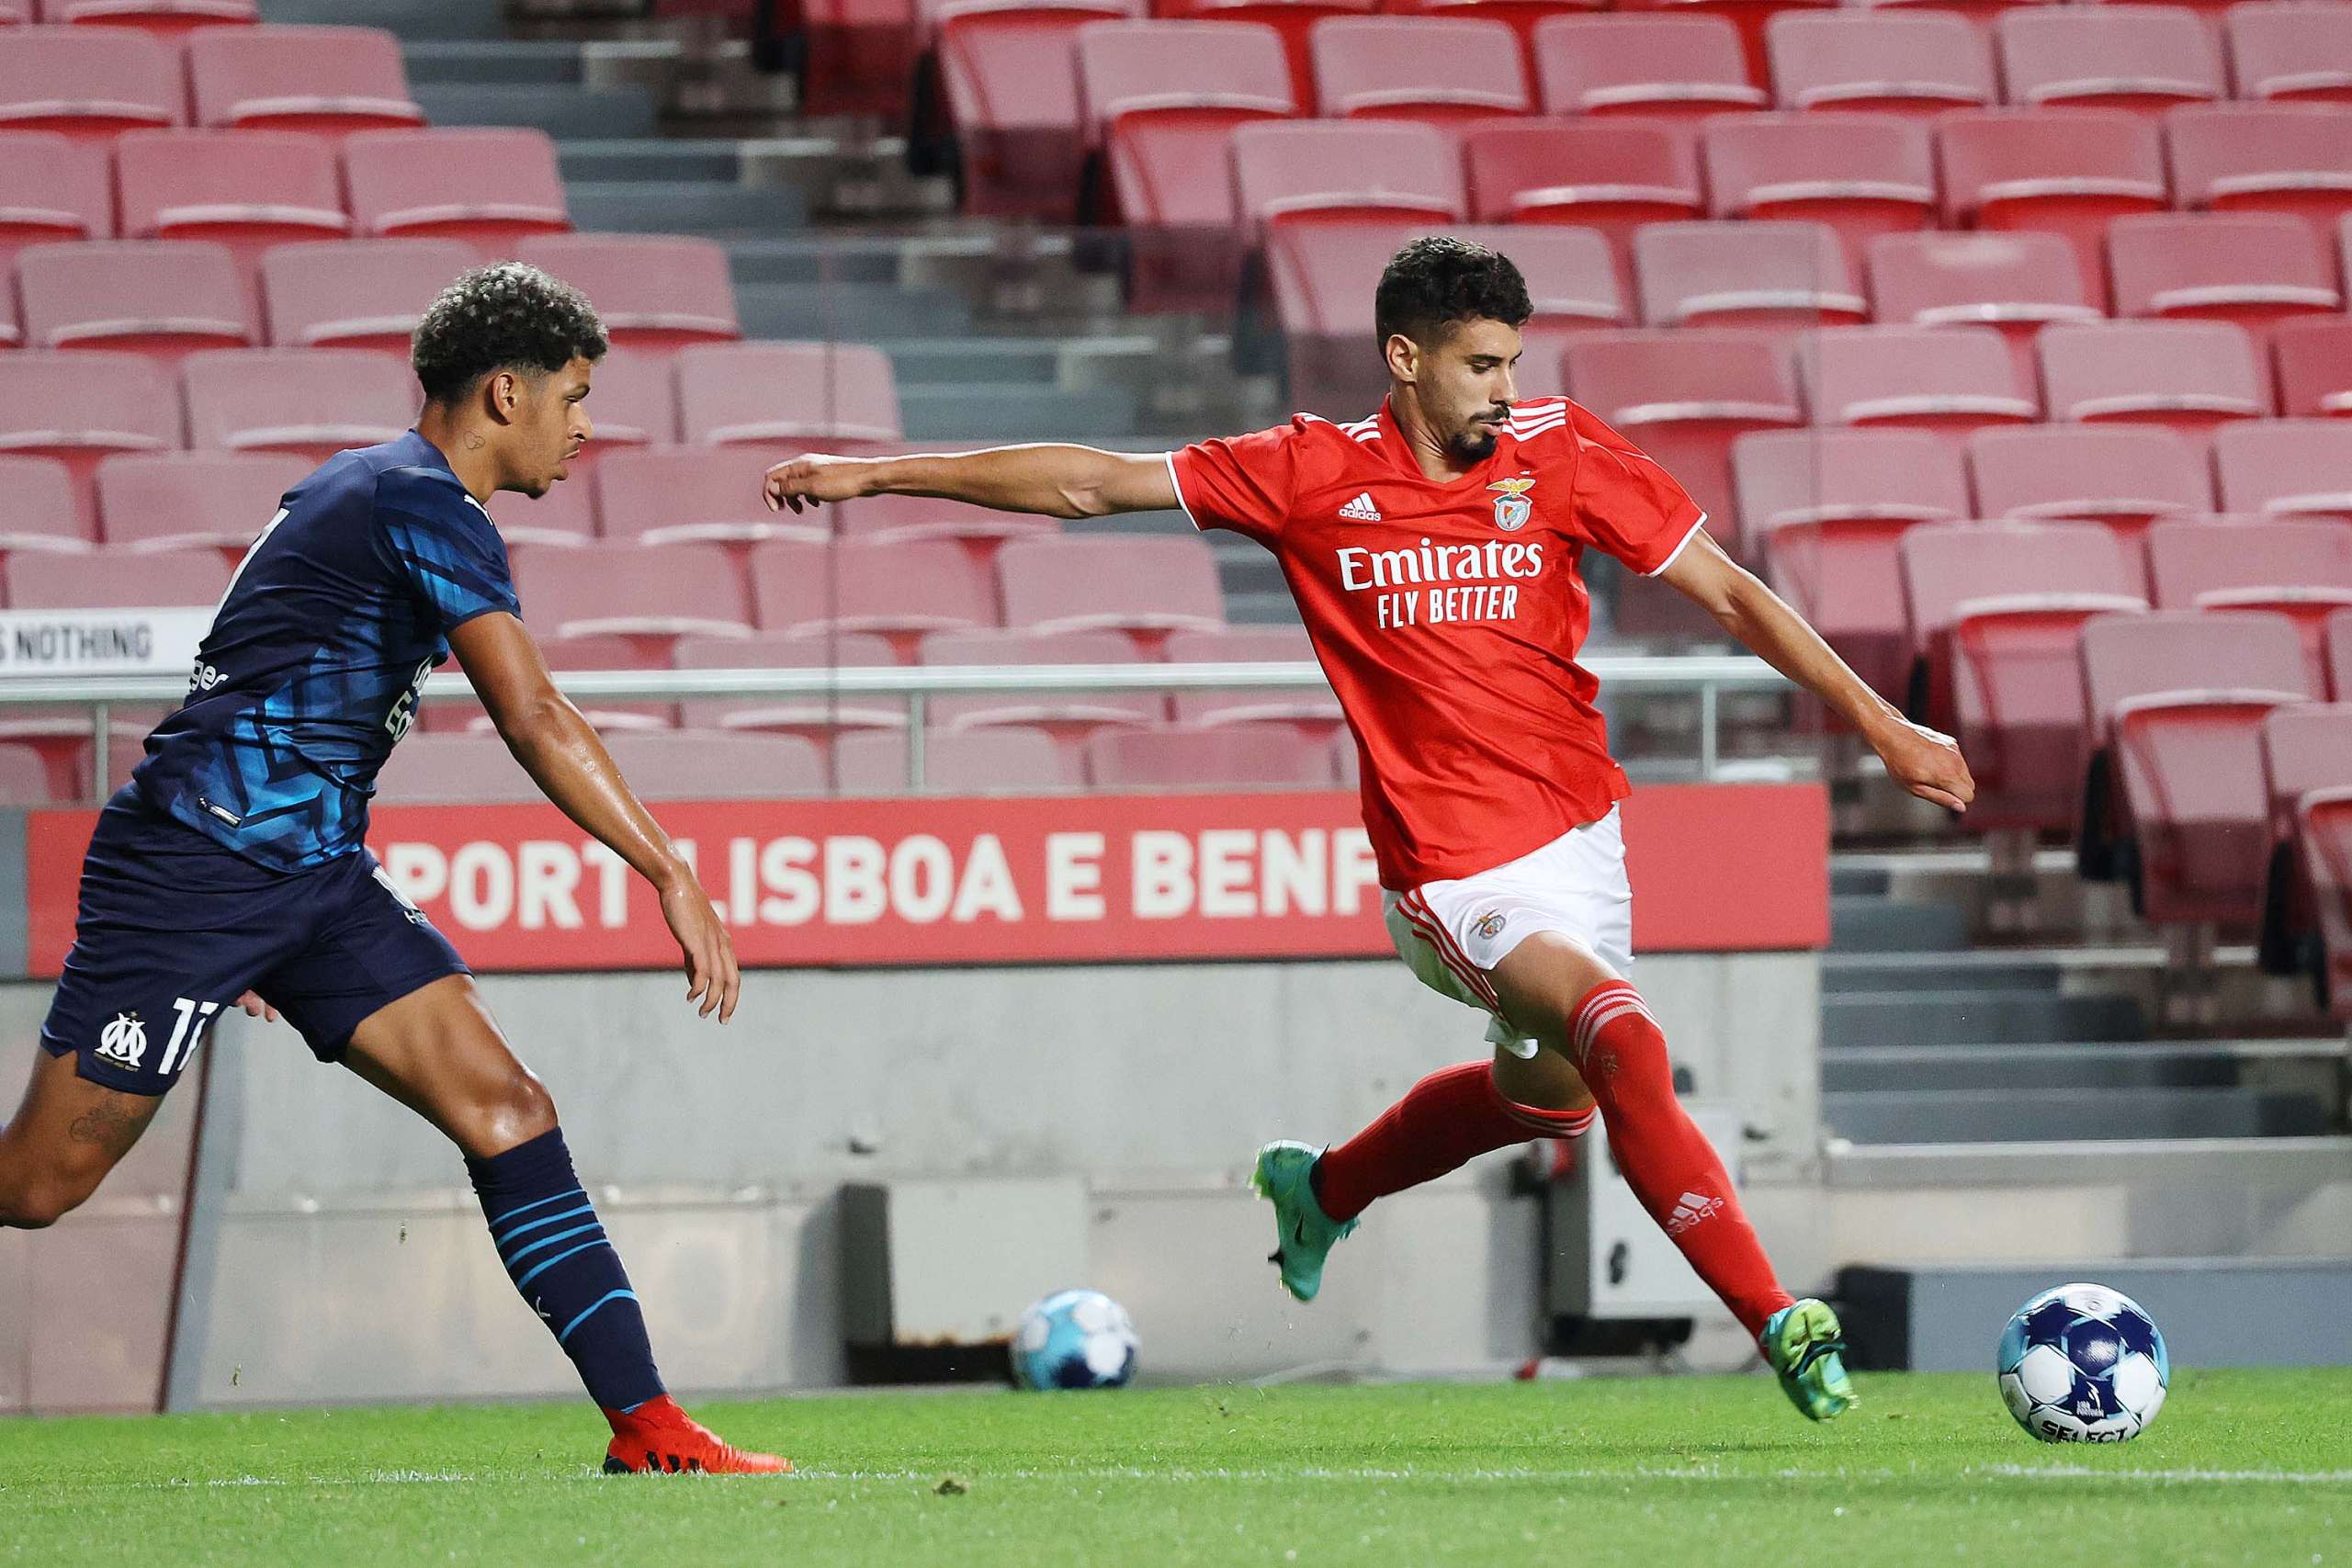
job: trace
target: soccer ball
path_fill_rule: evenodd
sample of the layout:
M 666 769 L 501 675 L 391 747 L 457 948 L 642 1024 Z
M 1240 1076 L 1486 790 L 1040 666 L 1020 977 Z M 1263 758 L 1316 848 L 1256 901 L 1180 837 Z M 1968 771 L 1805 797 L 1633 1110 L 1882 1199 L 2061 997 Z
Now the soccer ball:
M 1136 1365 L 1138 1339 L 1126 1311 L 1101 1292 L 1075 1288 L 1057 1292 L 1031 1304 L 1023 1314 L 1013 1337 L 1011 1359 L 1014 1380 L 1020 1387 L 1032 1390 L 1117 1388 L 1130 1382 Z
M 2098 1284 L 2071 1282 L 2033 1296 L 2012 1316 L 2001 1338 L 1996 1359 L 1999 1388 L 2010 1413 L 2027 1432 L 2044 1442 L 2120 1442 L 2136 1437 L 2154 1419 L 2165 1401 L 2169 1381 L 2168 1357 L 2162 1336 L 2147 1314 L 2132 1299 Z

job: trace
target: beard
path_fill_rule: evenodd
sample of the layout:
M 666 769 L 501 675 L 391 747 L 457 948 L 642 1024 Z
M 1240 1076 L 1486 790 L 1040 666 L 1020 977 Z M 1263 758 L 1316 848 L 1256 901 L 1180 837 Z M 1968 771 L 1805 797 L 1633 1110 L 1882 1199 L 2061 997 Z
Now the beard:
M 1484 424 L 1473 424 L 1454 435 L 1448 444 L 1452 456 L 1466 463 L 1483 462 L 1494 454 L 1498 442 L 1496 427 Z

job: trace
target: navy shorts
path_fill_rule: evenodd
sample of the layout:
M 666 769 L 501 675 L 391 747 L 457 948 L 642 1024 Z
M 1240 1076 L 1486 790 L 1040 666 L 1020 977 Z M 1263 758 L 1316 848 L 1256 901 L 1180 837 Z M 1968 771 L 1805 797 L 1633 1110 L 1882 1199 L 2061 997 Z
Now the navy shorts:
M 79 1077 L 126 1092 L 161 1096 L 185 1070 L 217 1016 L 250 988 L 280 1010 L 322 1062 L 339 1060 L 355 1029 L 376 1010 L 441 977 L 469 972 L 452 946 L 397 889 L 365 849 L 310 870 L 287 874 L 259 866 L 154 808 L 128 785 L 106 806 L 89 847 L 80 885 L 76 937 L 42 1031 L 42 1045 L 53 1055 L 75 1054 Z

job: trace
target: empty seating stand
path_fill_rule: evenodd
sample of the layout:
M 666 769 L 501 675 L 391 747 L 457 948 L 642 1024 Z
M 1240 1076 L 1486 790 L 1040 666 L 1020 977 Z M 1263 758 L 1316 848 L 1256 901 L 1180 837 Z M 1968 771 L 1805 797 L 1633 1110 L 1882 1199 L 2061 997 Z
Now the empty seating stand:
M 2221 615 L 2197 612 L 2154 612 L 2142 616 L 2095 617 L 2083 627 L 2083 677 L 2092 739 L 2078 853 L 2084 875 L 2129 883 L 2139 912 L 2153 921 L 2204 923 L 2248 931 L 2256 923 L 2267 849 L 2267 805 L 2261 768 L 2260 723 L 2272 710 L 2313 697 L 2300 637 L 2287 616 L 2256 612 Z
M 103 146 L 123 131 L 185 124 L 185 99 L 179 54 L 161 41 L 125 28 L 0 28 L 0 112 L 12 130 L 51 130 Z
M 112 30 L 130 29 L 168 42 L 191 36 L 198 32 L 221 27 L 244 28 L 259 21 L 258 0 L 36 0 L 40 22 Z
M 2222 509 L 2233 513 L 2258 513 L 2284 518 L 2352 518 L 2352 425 L 2335 420 L 2280 420 L 2246 423 L 2245 428 L 2226 427 L 2216 434 L 2214 456 Z
M 2279 412 L 2290 418 L 2352 415 L 2352 319 L 2307 316 L 2278 323 L 2269 334 L 2278 379 Z
M 108 547 L 148 549 L 212 548 L 232 562 L 249 547 L 277 510 L 281 497 L 309 473 L 312 466 L 303 456 L 271 452 L 176 452 L 120 455 L 105 459 L 97 467 L 97 489 L 103 536 Z
M 365 348 L 408 358 L 413 332 L 424 310 L 449 284 L 478 262 L 471 246 L 456 240 L 397 239 L 299 243 L 272 246 L 261 258 L 262 290 L 270 343 L 278 346 Z
M 2319 1004 L 2340 1020 L 2352 1016 L 2352 706 L 2340 704 L 2279 707 L 2263 720 L 2261 738 L 2270 839 L 2258 952 L 2261 967 L 2274 975 L 2307 976 L 2313 984 Z
M 567 204 L 552 141 L 542 131 L 527 129 L 435 129 L 355 133 L 344 141 L 343 153 L 356 234 L 365 237 L 442 238 L 466 242 L 485 260 L 511 254 L 520 240 L 570 230 Z
M 594 473 L 599 523 L 603 537 L 656 545 L 684 543 L 750 545 L 774 538 L 821 543 L 830 536 L 821 520 L 767 510 L 760 491 L 761 465 L 757 457 L 699 446 L 647 445 L 613 449 L 598 460 Z
M 2324 642 L 2325 623 L 2335 610 L 2352 606 L 2352 523 L 2307 520 L 2275 523 L 2250 521 L 2157 523 L 2147 536 L 2150 575 L 2157 608 L 2275 612 L 2294 621 L 2305 649 L 2310 686 L 2314 694 L 2327 690 Z
M 395 129 L 421 125 L 425 118 L 411 98 L 399 40 L 390 32 L 374 28 L 275 26 L 209 28 L 188 39 L 186 49 L 196 125 L 221 129 L 272 129 L 340 135 L 365 130 Z
M 0 271 L 23 249 L 33 244 L 110 238 L 114 231 L 112 182 L 107 150 L 96 143 L 77 142 L 59 132 L 0 129 Z
M 2041 521 L 2070 519 L 2098 522 L 2124 537 L 2136 562 L 2145 528 L 2157 518 L 2207 513 L 2214 507 L 2214 491 L 2206 462 L 2195 445 L 2169 431 L 2149 425 L 2041 425 L 1980 431 L 1967 444 L 1973 487 L 1982 516 Z
M 762 466 L 820 445 L 828 450 L 854 453 L 893 450 L 903 435 L 892 364 L 880 347 L 855 344 L 767 342 L 693 346 L 680 351 L 675 368 L 683 437 L 689 443 L 744 448 L 746 457 L 762 459 Z
M 1623 10 L 1605 16 L 1560 17 L 1541 22 L 1534 30 L 1533 48 L 1541 108 L 1546 115 L 1644 116 L 1692 124 L 1716 114 L 1768 107 L 1770 97 L 1747 73 L 1736 28 L 1723 17 L 1702 14 Z
M 1656 327 L 1763 328 L 1791 333 L 1811 326 L 1866 321 L 1869 304 L 1858 288 L 1835 235 L 1822 224 L 1800 221 L 1755 222 L 1664 222 L 1646 225 L 1634 237 L 1634 270 L 1644 322 Z
M 207 242 L 96 242 L 29 246 L 17 257 L 17 280 L 24 307 L 26 346 L 43 349 L 108 349 L 142 354 L 169 367 L 196 349 L 252 346 L 260 341 L 251 298 L 228 249 Z
M 1066 222 L 1074 218 L 1084 148 L 1078 83 L 1070 62 L 1074 34 L 1087 23 L 1142 15 L 1137 0 L 948 0 L 935 10 L 934 47 L 942 84 L 956 131 L 962 168 L 965 211 L 981 215 L 1020 215 Z
M 2088 300 L 2103 307 L 2108 298 L 2103 242 L 2108 224 L 2121 215 L 2165 210 L 2169 191 L 2157 127 L 2142 117 L 2109 109 L 2009 109 L 1949 114 L 1936 127 L 1947 227 L 2054 231 L 2064 236 L 2075 252 Z
M 2178 200 L 2185 206 L 2221 211 L 2278 212 L 2307 220 L 2323 242 L 2331 237 L 2334 224 L 2352 209 L 2352 107 L 2279 103 L 2193 106 L 2176 110 L 2165 118 L 2165 135 Z
M 911 661 L 928 634 L 989 628 L 999 623 L 997 591 L 990 572 L 950 540 L 878 544 L 854 541 L 838 545 L 784 542 L 764 544 L 753 551 L 751 564 L 755 618 L 765 631 L 804 635 L 832 631 L 871 634 L 888 639 L 899 660 Z
M 2014 7 L 1996 19 L 1995 33 L 2009 102 L 2029 107 L 2104 107 L 2154 115 L 2184 103 L 2210 101 L 2227 96 L 2219 42 L 2212 29 L 2185 7 L 2156 5 L 2048 5 Z
M 1237 725 L 1204 728 L 1169 727 L 1106 728 L 1087 742 L 1086 758 L 1089 778 L 1098 788 L 1142 790 L 1328 788 L 1335 783 L 1329 746 L 1281 726 Z
M 579 288 L 595 306 L 613 344 L 664 355 L 694 344 L 734 341 L 741 336 L 726 252 L 714 242 L 678 236 L 597 234 L 540 234 L 515 244 L 514 255 Z
M 2054 421 L 2143 423 L 2161 425 L 2201 442 L 2226 422 L 2260 418 L 2270 412 L 2268 379 L 2248 334 L 2235 325 L 2222 322 L 2114 321 L 2050 326 L 2037 342 L 2049 418 Z
M 1957 440 L 1977 430 L 2034 422 L 2039 412 L 2030 380 L 2021 378 L 2009 350 L 1997 332 L 1977 327 L 1853 326 L 1807 333 L 1798 345 L 1800 373 L 1807 390 L 1814 423 L 1821 425 L 1899 426 L 1935 431 Z
M 142 355 L 116 352 L 0 353 L 0 453 L 62 460 L 72 477 L 82 532 L 96 537 L 96 468 L 100 459 L 114 453 L 167 451 L 182 445 L 183 419 L 178 395 L 166 371 Z
M 390 441 L 413 423 L 420 401 L 410 368 L 384 355 L 360 350 L 326 349 L 206 350 L 187 355 L 181 367 L 191 447 L 198 449 L 291 452 L 321 463 L 339 450 Z
M 1640 224 L 1705 217 L 1703 191 L 1693 139 L 1678 127 L 1619 117 L 1476 126 L 1463 136 L 1471 215 L 1481 222 L 1569 224 L 1593 228 L 1609 238 L 1629 286 L 1632 238 Z
M 2041 328 L 2054 321 L 2087 321 L 2100 319 L 2100 311 L 2090 303 L 2073 249 L 2059 235 L 2018 231 L 1978 233 L 1922 232 L 1881 235 L 1870 243 L 1867 268 L 1876 319 L 1883 324 L 1922 327 L 1977 325 L 1997 329 L 2007 342 L 2022 384 L 2031 384 L 2038 374 L 2034 344 Z
M 277 243 L 345 237 L 351 231 L 334 148 L 325 138 L 280 130 L 173 130 L 128 131 L 116 142 L 115 156 L 122 238 L 211 240 L 228 246 L 248 280 L 257 278 L 261 253 Z
M 1843 242 L 1849 264 L 1858 274 L 1868 241 L 1878 234 L 1920 229 L 1933 223 L 1938 205 L 1931 141 L 1924 127 L 1893 117 L 1820 113 L 1733 117 L 1710 123 L 1702 132 L 1703 154 L 1715 216 L 1727 218 L 1808 220 L 1825 223 Z
M 2343 305 L 2335 263 L 2309 225 L 2295 218 L 2276 213 L 2138 215 L 2116 220 L 2108 236 L 2117 315 L 2170 320 L 2208 320 L 2236 323 L 2264 342 L 2276 323 L 2310 315 L 2338 315 Z M 2352 156 L 2347 156 L 2346 181 L 2352 186 Z
M 1502 22 L 1476 19 L 1466 7 L 1457 17 L 1333 17 L 1316 23 L 1310 35 L 1318 104 L 1324 116 L 1343 118 L 1406 119 L 1442 126 L 1525 113 L 1530 107 L 1515 34 Z
M 1784 13 L 1771 18 L 1766 35 L 1777 102 L 1786 109 L 1867 110 L 1928 118 L 1956 108 L 1986 107 L 1998 100 L 1988 39 L 1970 19 L 1940 9 L 1876 6 Z
M 2310 102 L 2352 106 L 2352 16 L 2331 3 L 2305 3 L 2301 0 L 2277 0 L 2273 3 L 2233 6 L 2226 19 L 2227 44 L 2236 97 L 2248 100 Z

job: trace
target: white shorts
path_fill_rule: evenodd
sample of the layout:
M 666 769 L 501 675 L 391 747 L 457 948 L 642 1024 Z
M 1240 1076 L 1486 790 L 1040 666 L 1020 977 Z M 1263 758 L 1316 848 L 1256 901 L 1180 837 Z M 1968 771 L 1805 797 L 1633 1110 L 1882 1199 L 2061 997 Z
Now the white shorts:
M 1504 1020 L 1487 973 L 1534 932 L 1554 932 L 1582 947 L 1622 976 L 1629 977 L 1634 961 L 1631 947 L 1631 898 L 1618 809 L 1613 807 L 1606 817 L 1574 829 L 1518 860 L 1462 879 L 1430 882 L 1404 894 L 1384 890 L 1384 912 L 1398 956 L 1432 989 L 1493 1015 L 1486 1038 L 1521 1057 L 1534 1056 L 1537 1043 Z

